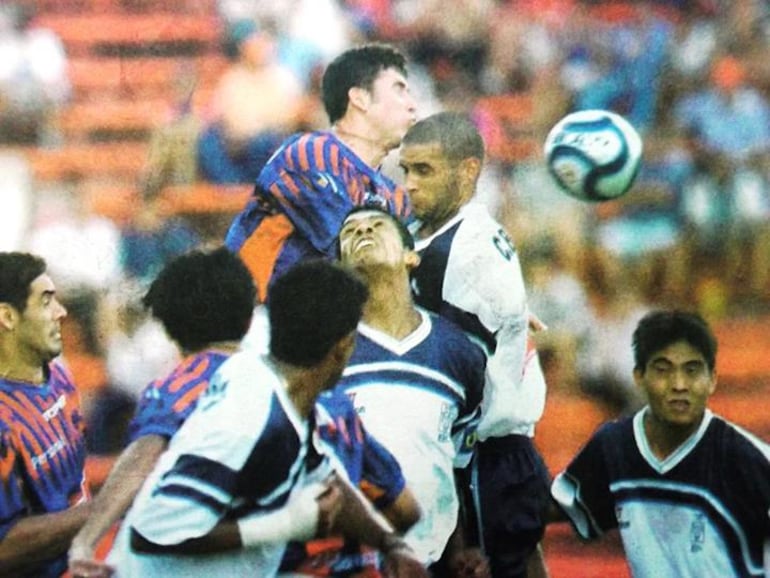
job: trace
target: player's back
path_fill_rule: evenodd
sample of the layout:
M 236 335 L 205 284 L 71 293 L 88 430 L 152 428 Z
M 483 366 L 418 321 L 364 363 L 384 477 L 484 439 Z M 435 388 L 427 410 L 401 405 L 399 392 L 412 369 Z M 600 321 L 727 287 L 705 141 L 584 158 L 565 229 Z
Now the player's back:
M 410 212 L 408 198 L 404 190 L 377 170 L 369 166 L 330 131 L 297 134 L 286 141 L 264 167 L 257 181 L 253 195 L 246 207 L 235 219 L 227 232 L 225 244 L 240 255 L 255 278 L 263 301 L 267 298 L 272 280 L 299 261 L 318 257 L 332 259 L 336 256 L 336 236 L 346 215 L 354 206 L 373 205 L 406 219 Z

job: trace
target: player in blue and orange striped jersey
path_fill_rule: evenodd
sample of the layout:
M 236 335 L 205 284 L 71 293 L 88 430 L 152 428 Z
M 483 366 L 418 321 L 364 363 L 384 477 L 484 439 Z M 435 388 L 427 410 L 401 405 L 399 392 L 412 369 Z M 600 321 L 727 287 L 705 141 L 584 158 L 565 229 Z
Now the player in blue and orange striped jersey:
M 77 392 L 67 371 L 56 360 L 62 349 L 61 322 L 67 312 L 57 299 L 54 283 L 46 273 L 46 264 L 43 259 L 27 253 L 3 252 L 0 256 L 0 575 L 45 578 L 60 576 L 66 569 L 66 551 L 70 541 L 85 521 L 89 511 L 87 482 L 84 474 L 85 448 L 82 416 Z
M 333 457 L 336 470 L 360 490 L 377 510 L 382 513 L 397 533 L 403 534 L 420 519 L 420 508 L 412 491 L 408 488 L 399 464 L 392 454 L 366 431 L 350 399 L 342 392 L 331 390 L 320 394 L 317 399 L 315 412 L 317 437 L 324 453 Z M 381 578 L 382 556 L 376 549 L 352 541 L 346 542 L 340 535 L 311 540 L 305 543 L 289 542 L 278 577 L 289 576 L 293 578 L 310 577 L 322 578 L 334 576 L 347 576 L 351 578 Z
M 118 460 L 94 502 L 92 515 L 73 541 L 70 551 L 70 569 L 74 576 L 108 574 L 109 570 L 94 554 L 100 540 L 128 509 L 142 484 L 173 436 L 193 410 L 198 399 L 221 364 L 235 352 L 249 325 L 256 300 L 256 290 L 249 271 L 238 257 L 223 247 L 209 252 L 195 251 L 181 256 L 170 262 L 153 282 L 143 301 L 178 346 L 184 357 L 170 374 L 151 383 L 144 390 L 130 427 L 130 443 Z
M 399 146 L 402 137 L 416 119 L 416 106 L 407 82 L 406 60 L 402 54 L 390 46 L 379 44 L 367 44 L 347 50 L 329 64 L 322 78 L 322 98 L 332 129 L 295 135 L 286 140 L 266 164 L 257 180 L 253 197 L 231 225 L 226 237 L 226 245 L 241 256 L 256 281 L 262 301 L 266 301 L 272 280 L 298 261 L 314 257 L 335 258 L 336 236 L 346 215 L 355 206 L 372 205 L 404 219 L 409 217 L 410 205 L 404 190 L 378 170 L 387 153 Z

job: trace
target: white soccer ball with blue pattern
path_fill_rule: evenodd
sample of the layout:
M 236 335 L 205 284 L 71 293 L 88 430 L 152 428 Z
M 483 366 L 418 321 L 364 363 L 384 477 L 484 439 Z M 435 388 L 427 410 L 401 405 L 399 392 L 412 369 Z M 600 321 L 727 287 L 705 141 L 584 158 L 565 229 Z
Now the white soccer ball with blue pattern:
M 548 170 L 560 187 L 568 194 L 580 200 L 597 202 L 615 199 L 626 193 L 631 187 L 638 173 L 642 156 L 642 140 L 636 129 L 620 115 L 606 110 L 584 110 L 568 114 L 551 129 L 545 141 L 544 150 Z

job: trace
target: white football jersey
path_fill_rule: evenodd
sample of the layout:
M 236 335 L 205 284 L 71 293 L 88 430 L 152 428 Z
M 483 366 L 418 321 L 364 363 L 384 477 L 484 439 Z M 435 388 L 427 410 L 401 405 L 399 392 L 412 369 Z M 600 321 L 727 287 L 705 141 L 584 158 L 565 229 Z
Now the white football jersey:
M 235 354 L 221 366 L 192 414 L 173 438 L 130 509 L 109 559 L 116 568 L 118 577 L 177 577 L 198 576 L 267 577 L 275 575 L 286 545 L 279 543 L 211 555 L 137 554 L 129 547 L 133 531 L 157 546 L 172 546 L 208 534 L 220 521 L 253 512 L 273 510 L 282 506 L 294 491 L 327 475 L 328 462 L 309 443 L 310 424 L 299 416 L 287 395 L 282 380 L 265 358 L 248 351 Z
M 535 350 L 528 347 L 528 310 L 524 281 L 515 245 L 500 224 L 492 218 L 483 204 L 473 202 L 462 207 L 458 214 L 430 237 L 415 242 L 422 261 L 413 275 L 413 286 L 416 302 L 421 306 L 455 322 L 485 349 L 488 356 L 486 383 L 478 434 L 480 440 L 512 434 L 533 435 L 535 425 L 544 412 L 546 385 Z
M 362 323 L 359 327 L 355 351 L 338 386 L 352 401 L 368 432 L 388 449 L 398 460 L 407 483 L 421 507 L 423 517 L 405 534 L 405 539 L 423 563 L 429 564 L 438 560 L 456 524 L 459 504 L 454 479 L 454 467 L 466 467 L 471 456 L 484 378 L 484 354 L 457 328 L 446 320 L 421 311 L 422 324 L 404 340 L 397 340 Z

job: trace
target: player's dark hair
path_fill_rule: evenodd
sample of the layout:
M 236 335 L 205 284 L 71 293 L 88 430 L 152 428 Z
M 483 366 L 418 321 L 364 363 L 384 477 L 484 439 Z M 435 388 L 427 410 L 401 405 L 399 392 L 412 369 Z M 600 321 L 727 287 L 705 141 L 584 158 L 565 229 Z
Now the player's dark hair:
M 177 257 L 168 263 L 153 282 L 143 299 L 143 303 L 162 324 L 171 338 L 184 350 L 195 351 L 202 349 L 215 342 L 241 340 L 248 329 L 256 302 L 256 290 L 251 274 L 239 257 L 225 248 L 221 247 L 209 252 L 196 250 Z
M 343 117 L 347 109 L 349 101 L 348 93 L 351 88 L 356 87 L 370 90 L 375 80 L 381 71 L 394 68 L 406 77 L 407 73 L 405 56 L 392 46 L 379 43 L 369 43 L 347 50 L 334 59 L 327 67 L 323 75 L 321 86 L 323 103 L 331 125 Z
M 447 159 L 451 161 L 458 161 L 469 158 L 476 158 L 483 162 L 485 155 L 485 149 L 484 142 L 476 126 L 469 116 L 461 113 L 447 111 L 433 114 L 419 121 L 410 127 L 402 141 L 402 145 L 429 144 L 438 143 Z
M 0 252 L 0 302 L 8 303 L 22 314 L 26 308 L 31 289 L 31 283 L 46 271 L 46 263 L 41 257 L 27 253 L 19 252 Z
M 367 206 L 365 205 L 355 207 L 349 211 L 343 220 L 343 226 L 350 216 L 362 212 L 374 212 L 381 215 L 394 223 L 399 233 L 403 247 L 413 251 L 415 246 L 413 237 L 405 223 L 392 214 L 378 207 Z M 341 256 L 339 232 L 336 239 L 336 254 L 338 261 Z M 343 229 L 341 225 L 340 231 Z
M 365 284 L 351 272 L 331 262 L 324 260 L 310 260 L 299 263 L 277 278 L 271 292 L 269 307 L 270 333 L 270 351 L 275 358 L 289 364 L 302 367 L 311 367 L 319 363 L 339 341 L 356 328 L 360 320 L 364 304 L 369 296 Z
M 635 369 L 644 371 L 649 360 L 658 352 L 676 342 L 684 341 L 700 352 L 712 372 L 715 368 L 717 351 L 717 340 L 707 322 L 697 313 L 675 310 L 660 310 L 648 313 L 639 322 L 633 334 L 632 344 L 634 353 Z

